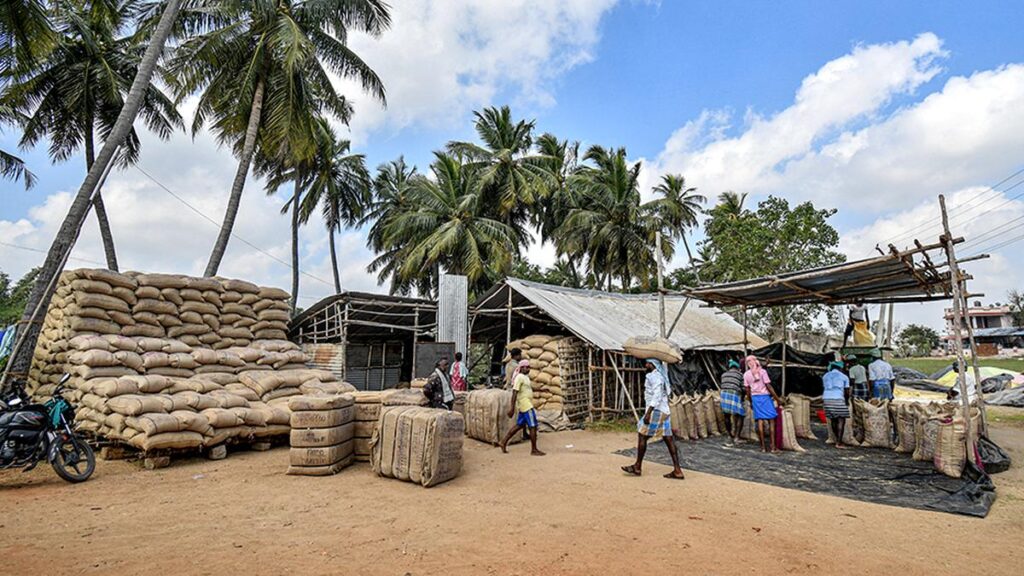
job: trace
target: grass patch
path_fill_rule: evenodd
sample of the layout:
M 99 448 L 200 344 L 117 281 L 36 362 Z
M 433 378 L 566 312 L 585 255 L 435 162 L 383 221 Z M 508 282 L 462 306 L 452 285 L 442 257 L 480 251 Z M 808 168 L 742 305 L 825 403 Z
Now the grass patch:
M 599 420 L 585 423 L 584 429 L 588 431 L 605 432 L 636 432 L 636 422 L 629 419 L 617 419 L 615 420 Z
M 948 366 L 956 359 L 950 356 L 949 358 L 896 358 L 891 361 L 892 365 L 914 369 L 929 375 L 938 371 Z M 979 358 L 979 366 L 986 366 L 1011 370 L 1017 372 L 1024 372 L 1024 359 L 1018 358 L 1009 359 L 1005 358 Z

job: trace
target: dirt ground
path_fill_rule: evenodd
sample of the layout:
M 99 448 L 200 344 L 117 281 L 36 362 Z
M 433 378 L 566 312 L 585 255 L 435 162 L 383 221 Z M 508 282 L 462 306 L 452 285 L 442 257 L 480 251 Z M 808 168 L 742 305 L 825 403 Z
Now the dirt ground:
M 69 486 L 44 466 L 28 474 L 0 471 L 0 573 L 16 575 L 49 574 L 269 574 L 628 574 L 647 573 L 748 574 L 760 573 L 873 574 L 1020 574 L 1024 533 L 1024 428 L 1019 413 L 994 425 L 993 438 L 1010 452 L 1016 467 L 995 477 L 999 497 L 987 519 L 888 507 L 690 472 L 682 483 L 661 478 L 667 467 L 649 464 L 642 478 L 627 477 L 617 469 L 628 460 L 611 452 L 634 443 L 629 433 L 575 431 L 541 436 L 545 457 L 530 457 L 525 443 L 512 447 L 508 455 L 471 439 L 466 442 L 464 472 L 456 480 L 431 489 L 375 477 L 364 463 L 327 478 L 285 476 L 288 449 L 237 453 L 222 461 L 184 460 L 158 471 L 143 471 L 138 463 L 101 461 L 91 481 Z

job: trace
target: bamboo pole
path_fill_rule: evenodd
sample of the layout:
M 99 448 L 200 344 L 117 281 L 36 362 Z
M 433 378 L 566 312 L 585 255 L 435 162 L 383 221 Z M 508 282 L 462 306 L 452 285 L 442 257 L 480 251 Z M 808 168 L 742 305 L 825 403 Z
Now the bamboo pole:
M 974 443 L 970 423 L 970 406 L 965 374 L 966 362 L 964 357 L 961 333 L 961 324 L 964 320 L 965 315 L 961 305 L 965 301 L 962 297 L 959 268 L 956 261 L 952 242 L 948 241 L 952 237 L 949 227 L 948 216 L 943 195 L 939 195 L 939 200 L 944 233 L 942 239 L 953 276 L 952 288 L 954 293 L 953 305 L 954 309 L 954 342 L 958 363 L 957 380 L 960 393 L 965 429 L 965 456 L 968 461 L 973 460 L 973 449 Z M 980 382 L 976 382 L 976 387 L 980 386 Z
M 749 351 L 748 324 L 747 311 L 747 307 L 743 305 L 742 310 L 743 338 L 743 353 L 745 357 Z
M 962 301 L 962 308 L 965 312 L 968 338 L 971 354 L 971 360 L 981 420 L 981 430 L 983 434 L 988 435 L 987 420 L 987 416 L 981 382 L 981 376 L 977 358 L 978 356 L 973 327 L 970 320 L 969 311 L 969 307 L 965 293 L 966 291 L 966 280 L 963 280 L 961 293 Z
M 635 418 L 639 421 L 639 415 L 627 385 L 624 379 L 618 369 L 617 363 L 611 353 L 605 352 L 613 367 L 617 378 L 625 394 L 625 396 L 629 403 L 631 409 Z
M 782 374 L 781 378 L 782 382 L 781 389 L 781 396 L 785 396 L 787 384 L 787 327 L 786 308 L 782 307 Z
M 658 299 L 659 303 L 660 337 L 666 338 L 665 296 L 664 292 L 663 271 L 663 264 L 661 238 L 661 233 L 659 230 L 656 234 L 656 245 L 655 249 L 656 253 L 657 267 Z
M 667 339 L 673 333 L 682 315 L 685 311 L 691 299 L 688 297 L 686 297 L 677 314 L 673 322 L 669 328 L 667 333 L 665 336 Z
M 512 312 L 512 289 L 506 285 L 506 289 L 508 290 L 507 307 L 507 315 L 506 338 L 506 347 L 511 341 L 511 334 Z

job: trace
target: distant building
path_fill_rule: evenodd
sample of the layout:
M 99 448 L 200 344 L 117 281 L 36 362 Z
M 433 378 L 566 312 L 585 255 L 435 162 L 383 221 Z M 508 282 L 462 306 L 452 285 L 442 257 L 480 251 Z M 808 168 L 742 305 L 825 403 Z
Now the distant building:
M 975 338 L 979 346 L 979 355 L 995 355 L 1003 348 L 1015 348 L 1024 346 L 1024 328 L 1014 328 L 1013 319 L 1009 306 L 1003 305 L 983 305 L 976 300 L 967 310 L 967 315 L 975 334 Z M 947 307 L 944 311 L 944 317 L 946 325 L 946 333 L 943 338 L 949 351 L 953 351 L 954 333 L 953 309 Z M 966 330 L 966 325 L 961 318 L 961 329 Z M 961 334 L 965 339 L 964 343 L 966 347 L 966 331 Z

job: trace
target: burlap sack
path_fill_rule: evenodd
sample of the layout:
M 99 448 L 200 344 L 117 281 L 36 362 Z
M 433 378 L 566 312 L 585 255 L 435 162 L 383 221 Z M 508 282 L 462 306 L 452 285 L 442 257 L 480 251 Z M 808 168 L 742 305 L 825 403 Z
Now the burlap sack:
M 219 403 L 216 399 L 204 394 L 192 391 L 184 391 L 173 394 L 177 402 L 184 402 L 192 411 L 201 411 L 206 409 L 219 408 Z M 193 430 L 201 432 L 203 430 Z
M 350 440 L 336 445 L 323 447 L 295 448 L 291 448 L 289 452 L 289 464 L 292 466 L 327 466 L 339 462 L 352 455 L 353 451 L 353 442 Z
M 345 442 L 349 442 L 355 437 L 354 432 L 355 422 L 351 422 L 335 427 L 327 428 L 305 429 L 292 429 L 290 433 L 290 445 L 293 447 L 318 447 L 331 446 Z
M 176 449 L 193 448 L 202 445 L 204 439 L 203 435 L 195 432 L 188 431 L 186 432 L 178 432 L 164 433 L 151 436 L 143 434 L 139 434 L 133 437 L 129 441 L 130 444 L 144 451 L 148 451 L 164 449 Z
M 790 408 L 783 409 L 783 422 L 782 449 L 790 451 L 804 452 L 807 451 L 798 444 L 795 428 L 795 424 L 793 414 Z
M 182 430 L 182 426 L 179 420 L 170 414 L 160 413 L 154 412 L 126 418 L 126 425 L 148 435 L 153 435 L 171 432 L 178 432 Z
M 854 399 L 854 405 L 859 404 L 863 415 L 864 440 L 863 445 L 870 447 L 892 448 L 892 428 L 888 412 L 888 401 L 875 402 L 865 402 L 860 399 Z
M 302 394 L 309 395 L 333 395 L 350 393 L 356 391 L 355 387 L 348 383 L 344 382 L 322 382 L 318 380 L 311 380 L 300 385 L 299 389 Z
M 354 396 L 350 395 L 322 396 L 311 396 L 302 395 L 298 396 L 294 396 L 288 399 L 288 408 L 293 411 L 322 410 L 327 410 L 352 406 L 355 402 Z
M 178 420 L 181 431 L 191 431 L 206 435 L 213 434 L 213 428 L 206 417 L 190 410 L 175 410 L 170 413 L 171 416 Z
M 915 405 L 911 404 L 899 403 L 897 406 L 897 422 L 898 442 L 895 451 L 902 453 L 913 453 L 916 447 L 916 435 L 917 409 Z
M 706 414 L 702 401 L 698 398 L 692 398 L 690 402 L 696 423 L 696 431 L 699 439 L 703 439 L 708 437 L 708 428 Z
M 111 378 L 107 379 L 100 379 L 92 383 L 91 388 L 93 394 L 107 398 L 111 398 L 127 394 L 137 394 L 139 391 L 138 385 L 134 382 L 126 379 L 118 378 Z
M 705 413 L 705 419 L 709 436 L 718 436 L 722 435 L 724 429 L 720 430 L 718 426 L 718 419 L 716 415 L 714 397 L 709 391 L 700 400 L 701 405 Z
M 75 303 L 79 306 L 97 308 L 110 311 L 117 311 L 127 313 L 131 312 L 131 308 L 128 303 L 121 299 L 110 295 L 82 292 L 78 292 L 75 296 Z
M 245 424 L 240 415 L 230 410 L 222 408 L 209 408 L 201 411 L 201 413 L 214 428 L 226 428 L 240 426 Z
M 429 402 L 422 390 L 416 389 L 402 389 L 389 391 L 384 394 L 382 401 L 382 406 L 398 406 L 402 405 L 421 406 L 426 406 Z
M 793 422 L 796 436 L 799 438 L 816 439 L 811 427 L 811 418 L 810 399 L 806 396 L 798 394 L 789 394 L 786 399 L 787 405 L 792 410 Z
M 339 426 L 352 421 L 354 416 L 355 409 L 353 404 L 345 407 L 329 410 L 307 411 L 300 411 L 292 412 L 291 417 L 291 427 L 295 429 L 314 428 L 326 428 Z
M 78 271 L 81 277 L 95 281 L 103 282 L 115 287 L 119 287 L 134 290 L 137 288 L 138 284 L 135 279 L 123 274 L 113 271 L 105 269 L 80 269 Z
M 939 422 L 933 458 L 933 464 L 937 470 L 950 477 L 958 478 L 962 475 L 965 464 L 965 422 L 962 418 L 947 419 Z
M 73 364 L 83 365 L 93 367 L 100 367 L 119 366 L 120 363 L 113 353 L 105 350 L 95 349 L 71 352 L 68 357 L 69 361 Z
M 466 399 L 466 434 L 475 439 L 497 445 L 515 425 L 515 418 L 508 418 L 507 412 L 511 403 L 512 395 L 511 391 L 492 389 L 476 390 L 468 392 Z M 521 441 L 521 435 L 517 435 L 510 439 L 510 443 L 515 443 Z
M 110 343 L 105 339 L 99 336 L 91 335 L 80 335 L 69 340 L 68 344 L 71 349 L 78 351 L 98 350 L 109 351 L 113 351 Z
M 324 466 L 289 466 L 286 473 L 289 475 L 312 476 L 328 476 L 336 474 L 351 464 L 354 459 L 354 453 L 339 461 L 333 464 Z
M 132 313 L 146 312 L 158 315 L 177 315 L 178 311 L 177 306 L 173 303 L 151 298 L 140 298 L 132 308 Z
M 682 354 L 678 346 L 674 343 L 663 338 L 650 336 L 637 336 L 629 338 L 624 344 L 623 348 L 626 353 L 640 359 L 654 358 L 669 363 L 679 363 L 682 359 Z

